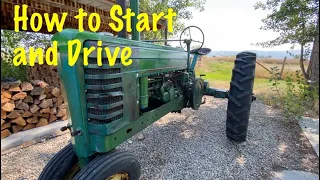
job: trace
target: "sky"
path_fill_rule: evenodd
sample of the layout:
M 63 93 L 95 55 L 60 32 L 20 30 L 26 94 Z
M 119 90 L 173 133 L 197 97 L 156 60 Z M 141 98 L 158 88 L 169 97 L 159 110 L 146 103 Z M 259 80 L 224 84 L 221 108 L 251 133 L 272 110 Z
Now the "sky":
M 255 10 L 253 6 L 258 0 L 207 0 L 205 6 L 205 11 L 201 12 L 193 12 L 193 19 L 184 21 L 187 26 L 194 25 L 200 27 L 203 31 L 205 35 L 205 41 L 204 46 L 210 48 L 214 51 L 224 51 L 228 50 L 232 51 L 253 50 L 266 50 L 264 51 L 274 50 L 285 51 L 290 49 L 290 45 L 285 45 L 272 48 L 263 48 L 252 45 L 252 43 L 260 42 L 274 39 L 278 35 L 272 31 L 268 31 L 260 30 L 260 27 L 264 24 L 260 21 L 267 16 L 267 12 L 260 10 Z M 195 39 L 197 38 L 193 37 L 191 38 Z

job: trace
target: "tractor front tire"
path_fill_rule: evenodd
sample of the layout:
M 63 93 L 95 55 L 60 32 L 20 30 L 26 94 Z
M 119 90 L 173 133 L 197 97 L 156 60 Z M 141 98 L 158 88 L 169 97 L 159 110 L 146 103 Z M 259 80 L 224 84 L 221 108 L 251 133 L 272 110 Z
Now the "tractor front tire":
M 139 162 L 134 155 L 126 151 L 115 150 L 108 153 L 98 156 L 81 169 L 73 180 L 109 180 L 122 179 L 139 180 L 140 176 L 140 166 Z
M 78 158 L 73 150 L 72 144 L 69 144 L 58 152 L 48 163 L 43 170 L 38 179 L 39 180 L 60 180 L 69 179 L 71 180 L 80 169 L 78 162 Z
M 232 79 L 230 84 L 230 88 L 228 96 L 227 121 L 226 119 L 226 134 L 229 139 L 238 142 L 242 142 L 246 140 L 250 114 L 251 104 L 253 100 L 253 88 L 255 72 L 256 62 L 256 54 L 249 52 L 243 52 L 236 55 L 235 65 L 232 74 Z

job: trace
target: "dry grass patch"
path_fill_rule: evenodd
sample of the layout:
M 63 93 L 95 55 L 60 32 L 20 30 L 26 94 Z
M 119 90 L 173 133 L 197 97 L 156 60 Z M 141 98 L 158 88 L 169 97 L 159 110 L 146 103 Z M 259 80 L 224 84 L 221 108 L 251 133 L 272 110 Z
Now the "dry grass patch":
M 216 68 L 214 66 L 219 67 L 217 68 L 222 68 L 231 72 L 232 70 L 235 57 L 208 57 L 204 56 L 206 57 L 202 57 L 200 65 L 198 65 L 198 69 L 201 68 L 201 71 L 212 72 L 212 68 Z M 280 70 L 282 67 L 283 59 L 258 59 L 256 60 L 266 68 L 261 67 L 258 63 L 256 66 L 256 70 L 255 77 L 258 78 L 264 78 L 268 79 L 272 77 L 269 71 L 264 68 L 270 69 L 268 70 L 270 70 L 275 67 Z M 282 78 L 285 78 L 291 76 L 295 76 L 296 72 L 300 71 L 300 67 L 299 60 L 297 59 L 287 59 L 286 63 L 285 64 Z M 305 64 L 305 68 L 307 68 L 307 61 Z

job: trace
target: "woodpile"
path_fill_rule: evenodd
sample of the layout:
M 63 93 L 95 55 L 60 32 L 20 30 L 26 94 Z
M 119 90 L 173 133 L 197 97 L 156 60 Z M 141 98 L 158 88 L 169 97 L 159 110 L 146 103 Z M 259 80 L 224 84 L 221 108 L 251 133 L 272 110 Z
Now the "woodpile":
M 1 139 L 6 137 L 14 133 L 46 125 L 55 121 L 58 119 L 67 120 L 67 113 L 63 98 L 60 90 L 58 87 L 50 86 L 43 81 L 39 80 L 35 80 L 30 82 L 19 82 L 21 81 L 13 82 L 1 83 Z
M 57 67 L 48 65 L 45 63 L 41 65 L 40 65 L 37 63 L 35 63 L 35 65 L 31 67 L 32 66 L 27 67 L 27 79 L 30 81 L 35 79 L 40 80 L 41 80 L 47 83 L 51 86 L 58 87 L 59 89 L 60 85 L 60 82 L 59 75 L 57 71 Z

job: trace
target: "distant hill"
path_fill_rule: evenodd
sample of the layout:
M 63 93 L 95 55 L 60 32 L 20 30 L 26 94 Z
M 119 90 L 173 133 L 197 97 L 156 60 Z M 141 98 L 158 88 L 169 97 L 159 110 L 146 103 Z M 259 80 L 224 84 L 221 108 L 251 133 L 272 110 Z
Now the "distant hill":
M 292 57 L 286 52 L 288 51 L 268 51 L 250 50 L 246 50 L 257 54 L 258 57 L 260 57 L 262 56 L 266 58 L 282 59 L 287 56 L 290 60 Z M 234 56 L 243 51 L 213 51 L 207 56 Z M 300 54 L 300 50 L 291 50 L 289 52 L 295 55 L 299 55 Z

